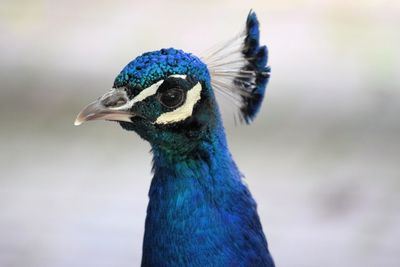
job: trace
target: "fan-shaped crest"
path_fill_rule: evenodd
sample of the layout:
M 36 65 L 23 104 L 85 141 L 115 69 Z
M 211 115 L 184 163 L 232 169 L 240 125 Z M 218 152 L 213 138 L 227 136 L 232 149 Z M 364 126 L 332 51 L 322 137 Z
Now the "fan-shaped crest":
M 202 57 L 203 62 L 207 64 L 211 77 L 211 83 L 214 90 L 230 98 L 238 108 L 241 121 L 249 123 L 254 119 L 260 108 L 264 95 L 266 86 L 270 76 L 270 67 L 267 66 L 268 56 L 268 51 L 266 46 L 259 46 L 259 23 L 254 12 L 250 10 L 246 23 L 245 29 L 235 37 L 224 44 L 211 50 L 207 55 Z

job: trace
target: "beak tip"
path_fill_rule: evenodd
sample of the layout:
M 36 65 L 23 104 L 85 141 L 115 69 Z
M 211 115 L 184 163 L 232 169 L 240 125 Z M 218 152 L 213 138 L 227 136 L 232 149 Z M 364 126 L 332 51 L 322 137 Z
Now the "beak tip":
M 84 121 L 82 121 L 78 118 L 74 121 L 74 125 L 77 126 L 81 125 L 83 122 Z
M 74 122 L 74 126 L 78 126 L 88 121 L 99 120 L 125 121 L 130 122 L 132 121 L 129 119 L 135 115 L 129 110 L 122 109 L 120 108 L 125 106 L 118 106 L 119 109 L 112 108 L 104 105 L 101 101 L 104 97 L 103 95 L 102 97 L 83 108 L 77 116 Z M 106 93 L 107 98 L 114 95 Z

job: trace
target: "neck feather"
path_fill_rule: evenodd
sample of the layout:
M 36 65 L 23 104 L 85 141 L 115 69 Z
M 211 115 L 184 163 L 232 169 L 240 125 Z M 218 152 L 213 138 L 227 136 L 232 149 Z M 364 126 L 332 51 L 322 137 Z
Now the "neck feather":
M 269 255 L 267 245 L 256 210 L 256 205 L 247 188 L 242 182 L 241 175 L 231 157 L 226 145 L 225 136 L 222 130 L 210 140 L 202 142 L 196 149 L 187 154 L 178 156 L 172 155 L 167 151 L 153 147 L 153 167 L 154 175 L 149 193 L 150 200 L 147 212 L 143 250 L 142 266 L 211 266 L 256 266 L 273 266 L 272 260 Z

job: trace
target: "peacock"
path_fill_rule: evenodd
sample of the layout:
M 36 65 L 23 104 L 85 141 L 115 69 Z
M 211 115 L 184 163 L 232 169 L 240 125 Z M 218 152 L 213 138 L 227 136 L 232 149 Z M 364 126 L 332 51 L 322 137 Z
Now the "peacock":
M 76 118 L 75 125 L 91 120 L 101 120 L 116 121 L 126 130 L 135 132 L 143 139 L 150 143 L 153 157 L 153 177 L 148 195 L 149 199 L 145 224 L 141 267 L 198 266 L 258 266 L 274 267 L 274 262 L 271 256 L 258 214 L 256 204 L 243 180 L 242 176 L 229 151 L 217 100 L 216 93 L 230 100 L 235 111 L 235 117 L 247 125 L 253 121 L 261 106 L 270 75 L 267 47 L 259 45 L 259 23 L 254 11 L 250 11 L 244 29 L 232 39 L 210 50 L 204 56 L 199 57 L 178 49 L 170 48 L 145 53 L 128 63 L 115 79 L 112 89 L 83 109 Z

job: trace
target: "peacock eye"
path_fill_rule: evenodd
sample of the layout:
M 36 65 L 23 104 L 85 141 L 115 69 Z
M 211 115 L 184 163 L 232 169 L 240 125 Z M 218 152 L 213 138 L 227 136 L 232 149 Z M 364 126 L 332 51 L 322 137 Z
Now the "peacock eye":
M 185 99 L 185 94 L 183 90 L 179 88 L 172 88 L 162 92 L 159 96 L 159 101 L 165 106 L 169 108 L 173 108 L 177 107 L 181 105 Z

